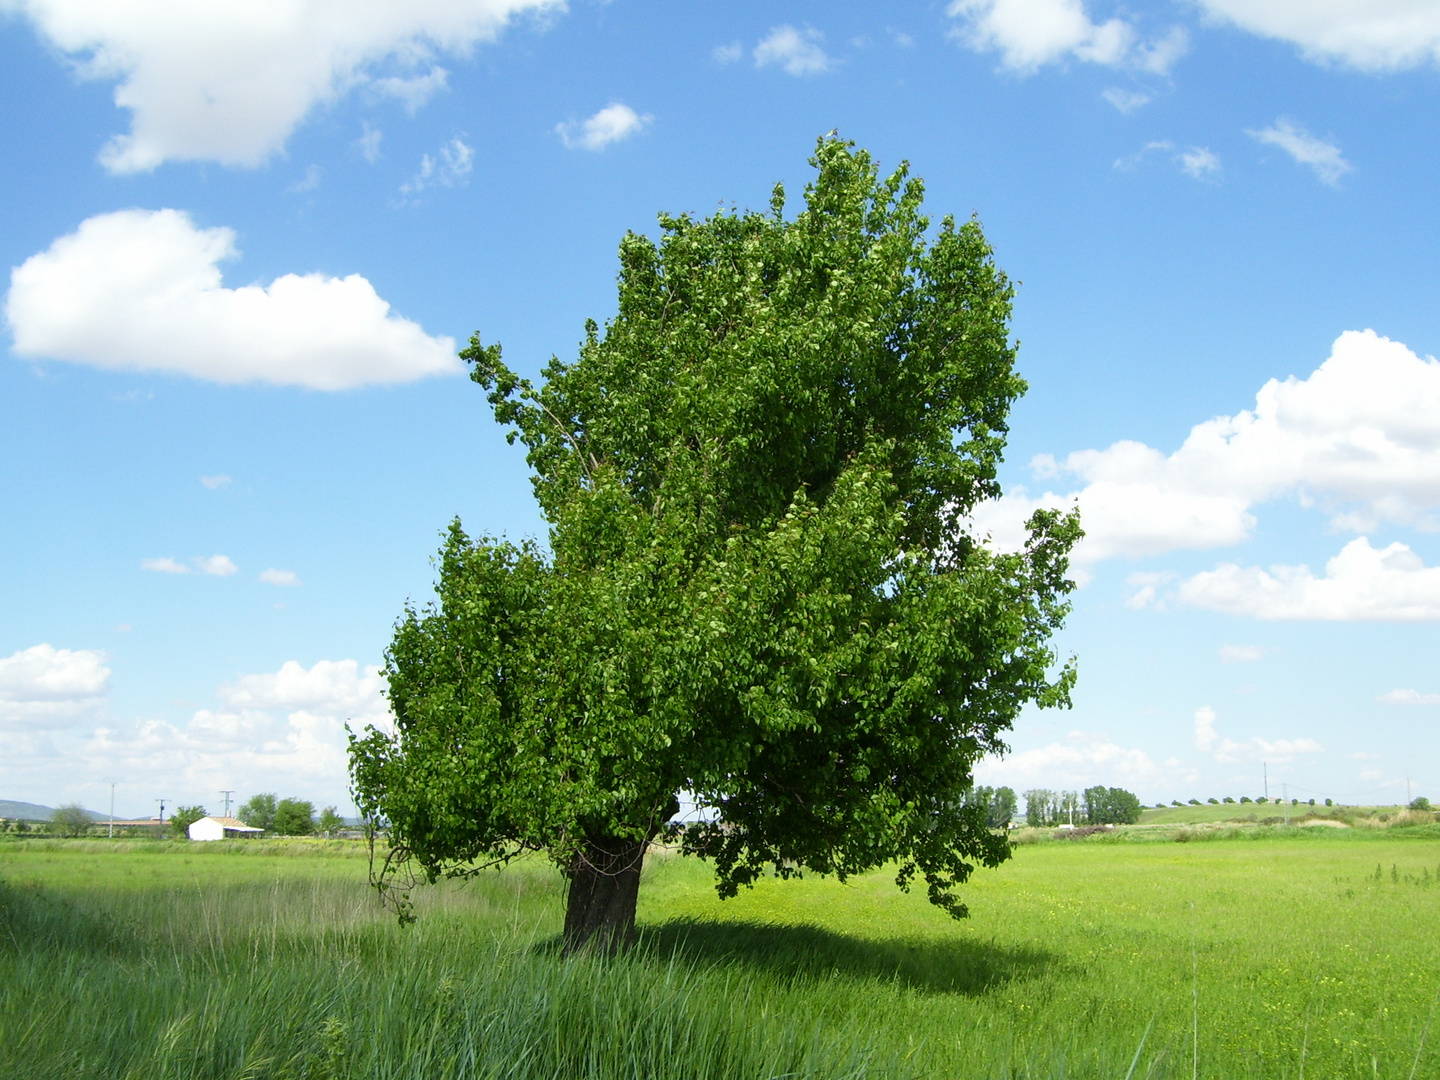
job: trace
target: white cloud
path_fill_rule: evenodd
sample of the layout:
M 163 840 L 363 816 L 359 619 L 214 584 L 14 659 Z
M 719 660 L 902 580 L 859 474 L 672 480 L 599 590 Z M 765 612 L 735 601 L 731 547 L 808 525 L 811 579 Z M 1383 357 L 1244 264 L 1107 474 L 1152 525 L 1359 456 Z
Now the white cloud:
M 1216 729 L 1216 713 L 1211 707 L 1203 706 L 1194 713 L 1194 742 L 1197 749 L 1204 753 L 1211 754 L 1218 763 L 1232 764 L 1247 760 L 1263 760 L 1273 763 L 1284 764 L 1303 754 L 1324 752 L 1324 747 L 1310 738 L 1270 740 L 1255 737 L 1240 743 L 1220 736 Z
M 1219 658 L 1224 664 L 1254 662 L 1263 659 L 1265 650 L 1261 646 L 1247 645 L 1235 645 L 1228 644 L 1220 646 L 1218 653 Z
M 1142 92 L 1126 90 L 1122 88 L 1111 87 L 1102 92 L 1101 97 L 1123 114 L 1129 114 L 1149 103 L 1152 99 L 1150 94 Z
M 1248 134 L 1261 143 L 1278 147 L 1291 156 L 1297 163 L 1311 168 L 1322 182 L 1333 187 L 1338 185 L 1339 179 L 1353 168 L 1344 158 L 1338 145 L 1315 137 L 1303 128 L 1282 117 L 1271 126 L 1260 130 L 1247 130 Z
M 1041 786 L 1078 789 L 1099 783 L 1129 787 L 1156 787 L 1195 782 L 1198 777 L 1194 770 L 1173 758 L 1158 763 L 1143 750 L 1123 747 L 1108 736 L 1072 730 L 1064 741 L 999 758 L 989 757 L 978 763 L 975 771 L 977 782 L 1008 785 L 1019 788 Z
M 782 25 L 773 28 L 755 47 L 753 57 L 757 68 L 775 64 L 781 66 L 788 74 L 799 77 L 820 74 L 829 70 L 833 62 L 821 45 L 823 34 L 813 29 L 800 30 L 790 25 Z
M 1396 689 L 1377 696 L 1376 700 L 1386 704 L 1403 706 L 1410 705 L 1440 705 L 1440 693 L 1421 693 L 1413 689 Z
M 1440 62 L 1440 7 L 1431 0 L 1197 0 L 1203 9 L 1215 19 L 1227 21 L 1249 32 L 1294 44 L 1310 60 L 1339 63 L 1368 72 L 1392 71 Z
M 100 708 L 109 689 L 110 672 L 103 651 L 57 649 L 46 642 L 0 659 L 0 730 L 29 729 L 52 729 L 71 726 Z
M 1189 51 L 1189 35 L 1183 27 L 1174 27 L 1162 38 L 1141 45 L 1135 50 L 1134 61 L 1141 70 L 1161 76 L 1168 74 L 1173 65 Z
M 354 145 L 360 150 L 362 156 L 368 163 L 373 164 L 381 159 L 380 145 L 383 138 L 383 133 L 380 129 L 371 127 L 370 123 L 366 122 L 362 124 L 362 135 L 356 140 Z
M 290 193 L 302 193 L 314 190 L 319 187 L 323 176 L 323 170 L 319 165 L 311 164 L 306 169 L 302 178 L 289 186 L 286 190 Z
M 1269 380 L 1258 392 L 1254 408 L 1196 424 L 1179 449 L 1170 455 L 1135 441 L 1120 441 L 1104 450 L 1077 451 L 1060 460 L 1043 454 L 1031 463 L 1039 478 L 1073 476 L 1084 483 L 1078 492 L 1032 495 L 1018 487 L 999 501 L 977 507 L 973 519 L 977 535 L 990 534 L 997 547 L 1014 550 L 1024 543 L 1022 523 L 1036 507 L 1065 507 L 1078 500 L 1086 535 L 1075 555 L 1081 565 L 1116 556 L 1142 557 L 1179 549 L 1205 549 L 1233 545 L 1248 539 L 1256 523 L 1252 507 L 1286 495 L 1327 510 L 1332 526 L 1360 533 L 1388 521 L 1434 531 L 1440 525 L 1440 362 L 1421 359 L 1403 345 L 1366 331 L 1344 333 L 1335 341 L 1330 357 L 1306 379 Z
M 1178 598 L 1189 605 L 1234 615 L 1269 620 L 1378 621 L 1414 622 L 1440 620 L 1440 567 L 1428 568 L 1407 545 L 1397 542 L 1377 550 L 1364 535 L 1346 544 L 1326 565 L 1324 577 L 1316 577 L 1307 566 L 1272 566 L 1269 570 L 1226 563 L 1192 577 L 1178 585 Z
M 1135 27 L 1121 18 L 1113 18 L 1103 23 L 1092 22 L 1081 0 L 953 0 L 946 12 L 963 23 L 952 35 L 976 52 L 999 51 L 1003 66 L 1026 75 L 1045 65 L 1071 58 L 1113 67 L 1129 66 L 1164 76 L 1188 48 L 1188 35 L 1177 27 L 1155 42 L 1140 45 Z
M 117 81 L 115 104 L 131 112 L 131 130 L 110 140 L 100 155 L 106 167 L 117 174 L 149 170 L 168 160 L 205 160 L 253 168 L 281 150 L 290 133 L 319 105 L 336 101 L 355 87 L 369 84 L 415 107 L 445 82 L 430 61 L 435 51 L 464 56 L 478 43 L 492 41 L 518 14 L 564 10 L 563 0 L 411 0 L 403 5 L 384 0 L 272 0 L 266 3 L 203 3 L 169 0 L 0 0 L 0 10 L 25 15 L 49 44 L 74 60 L 81 77 Z M 428 65 L 427 74 L 409 74 Z
M 731 43 L 715 47 L 711 53 L 713 60 L 722 65 L 727 65 L 739 61 L 743 54 L 743 48 L 739 40 Z
M 263 582 L 280 586 L 296 587 L 301 585 L 301 580 L 294 571 L 269 568 L 260 573 L 259 580 Z
M 412 196 L 435 186 L 450 188 L 464 185 L 473 169 L 474 149 L 457 136 L 439 149 L 435 158 L 428 154 L 422 155 L 421 165 L 417 173 L 400 187 L 401 194 Z
M 202 574 L 225 577 L 233 575 L 238 572 L 238 567 L 230 558 L 222 554 L 218 554 L 207 557 L 197 558 L 195 562 L 197 568 Z
M 637 114 L 631 107 L 615 101 L 582 122 L 564 122 L 556 125 L 555 130 L 567 148 L 598 151 L 613 143 L 624 140 L 641 131 L 653 121 L 653 116 Z
M 226 486 L 231 483 L 231 478 L 227 475 L 203 476 L 199 480 L 205 488 L 215 490 Z
M 1219 156 L 1206 147 L 1192 147 L 1177 154 L 1177 160 L 1183 172 L 1197 179 L 1209 179 L 1221 173 L 1221 165 Z
M 222 702 L 236 709 L 249 710 L 272 708 L 298 709 L 343 716 L 358 716 L 372 723 L 389 713 L 383 694 L 386 684 L 380 667 L 361 668 L 356 661 L 348 659 L 339 661 L 318 661 L 308 670 L 295 661 L 286 661 L 277 672 L 247 675 L 219 687 L 217 695 Z
M 76 750 L 76 771 L 96 777 L 119 774 L 130 788 L 163 786 L 170 795 L 207 801 L 221 788 L 238 788 L 240 800 L 260 790 L 343 805 L 347 804 L 346 722 L 358 730 L 368 723 L 386 727 L 390 721 L 383 676 L 377 667 L 362 667 L 353 660 L 319 661 L 308 669 L 291 660 L 274 672 L 246 675 L 217 689 L 217 707 L 197 709 L 182 724 L 153 719 L 101 726 Z
M 186 574 L 190 572 L 190 568 L 171 557 L 163 557 L 149 558 L 142 560 L 141 565 L 143 569 L 154 572 L 174 574 Z
M 1207 148 L 1195 146 L 1180 150 L 1169 140 L 1151 141 L 1133 154 L 1116 160 L 1112 165 L 1116 170 L 1133 171 L 1151 153 L 1160 152 L 1165 154 L 1185 173 L 1197 179 L 1211 179 L 1222 170 L 1219 156 Z
M 447 87 L 448 73 L 445 69 L 435 66 L 423 75 L 407 77 L 391 76 L 374 80 L 373 86 L 378 93 L 399 100 L 411 116 L 435 93 Z
M 220 262 L 237 257 L 234 232 L 227 228 L 198 229 L 184 212 L 128 210 L 94 216 L 13 271 L 5 309 L 18 355 L 74 362 L 105 369 L 177 373 L 224 383 L 264 382 L 333 391 L 373 383 L 392 383 L 461 371 L 452 338 L 428 336 L 418 324 L 395 315 L 363 276 L 284 275 L 267 286 L 223 287 Z

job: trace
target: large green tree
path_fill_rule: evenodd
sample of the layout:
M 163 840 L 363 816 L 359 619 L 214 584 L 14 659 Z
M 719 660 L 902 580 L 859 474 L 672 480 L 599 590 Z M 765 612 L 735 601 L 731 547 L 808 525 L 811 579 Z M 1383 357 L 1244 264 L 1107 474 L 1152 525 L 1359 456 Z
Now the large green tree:
M 852 875 L 894 860 L 902 888 L 923 877 L 931 900 L 959 917 L 966 911 L 954 892 L 978 864 L 998 865 L 1010 852 L 1004 835 L 987 827 L 986 808 L 967 798 L 976 760 L 1003 747 L 1002 736 L 1024 704 L 1067 705 L 1074 669 L 1058 666 L 1049 641 L 1068 609 L 1067 553 L 1080 534 L 1076 517 L 1038 511 L 1024 552 L 989 551 L 966 527 L 973 506 L 995 495 L 1010 406 L 1023 389 L 1007 328 L 1013 291 L 976 222 L 930 224 L 921 212 L 922 185 L 903 168 L 883 180 L 868 154 L 834 138 L 820 140 L 802 212 L 788 220 L 778 186 L 769 211 L 660 218 L 660 242 L 632 233 L 620 243 L 619 312 L 602 328 L 590 321 L 576 361 L 551 360 L 538 387 L 514 374 L 477 334 L 463 354 L 502 424 L 527 447 L 535 494 L 549 525 L 548 544 L 468 537 L 454 522 L 439 557 L 438 602 L 401 618 L 386 660 L 396 730 L 351 738 L 352 779 L 362 812 L 388 828 L 391 870 L 408 865 L 426 879 L 470 873 L 529 849 L 547 851 L 569 878 L 566 943 L 620 946 L 631 940 L 641 861 L 688 790 L 707 814 L 679 835 L 685 851 L 712 859 L 723 897 L 766 872 Z

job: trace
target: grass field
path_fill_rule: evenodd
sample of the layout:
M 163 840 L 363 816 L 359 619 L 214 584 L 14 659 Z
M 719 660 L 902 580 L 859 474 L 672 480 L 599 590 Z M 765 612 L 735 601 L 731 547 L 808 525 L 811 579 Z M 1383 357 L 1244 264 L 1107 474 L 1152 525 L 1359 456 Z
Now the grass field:
M 561 916 L 559 879 L 538 860 L 461 885 L 421 890 L 418 925 L 402 930 L 366 890 L 364 851 L 346 843 L 213 845 L 37 841 L 0 844 L 0 1077 L 230 1078 L 491 1077 L 1003 1077 L 1412 1078 L 1440 1076 L 1440 1034 L 1431 1027 L 1440 980 L 1440 826 L 1383 830 L 1255 829 L 1183 844 L 1152 830 L 1022 845 L 1004 868 L 978 874 L 966 892 L 973 918 L 956 924 L 879 874 L 852 881 L 766 881 L 732 901 L 717 901 L 704 863 L 652 856 L 641 894 L 642 947 L 623 960 L 561 959 L 553 948 Z

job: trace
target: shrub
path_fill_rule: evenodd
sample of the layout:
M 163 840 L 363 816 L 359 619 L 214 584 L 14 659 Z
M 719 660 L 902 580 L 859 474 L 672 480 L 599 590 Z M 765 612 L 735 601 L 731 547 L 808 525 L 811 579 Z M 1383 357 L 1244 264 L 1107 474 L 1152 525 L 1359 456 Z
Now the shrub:
M 1226 804 L 1232 804 L 1236 801 L 1231 796 L 1225 796 L 1222 801 Z
M 1200 801 L 1196 798 L 1192 798 L 1188 801 L 1189 805 L 1193 805 L 1197 806 L 1201 805 Z
M 1208 804 L 1219 805 L 1219 800 L 1213 797 L 1210 797 L 1206 800 Z
M 1408 805 L 1408 809 L 1412 810 L 1427 811 L 1431 809 L 1431 804 L 1427 797 L 1422 796 L 1414 798 Z
M 1242 804 L 1247 804 L 1252 803 L 1253 800 L 1247 796 L 1242 796 L 1239 801 Z
M 191 824 L 207 816 L 207 810 L 202 806 L 177 806 L 170 819 L 170 826 L 172 835 L 183 838 L 188 836 L 188 829 Z
M 273 830 L 281 835 L 290 836 L 310 835 L 315 831 L 314 808 L 312 803 L 291 797 L 281 800 L 276 807 L 273 822 Z
M 1329 807 L 1334 805 L 1332 799 L 1327 797 L 1325 800 L 1325 806 Z
M 54 811 L 50 824 L 50 830 L 63 837 L 78 837 L 87 833 L 91 823 L 91 818 L 88 812 L 78 804 L 69 804 Z

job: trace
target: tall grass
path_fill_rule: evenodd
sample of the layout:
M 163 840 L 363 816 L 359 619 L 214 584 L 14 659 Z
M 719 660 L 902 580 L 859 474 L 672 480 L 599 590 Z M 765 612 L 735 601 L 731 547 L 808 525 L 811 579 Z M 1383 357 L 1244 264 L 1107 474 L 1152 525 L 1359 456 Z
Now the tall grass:
M 1095 1077 L 1394 1077 L 1437 1075 L 1440 1059 L 1426 1041 L 1440 958 L 1434 927 L 1440 911 L 1440 857 L 1433 843 L 1318 844 L 1306 841 L 1236 845 L 1034 845 L 969 889 L 974 920 L 956 925 L 877 874 L 841 887 L 832 881 L 768 882 L 724 905 L 715 900 L 702 864 L 660 857 L 646 870 L 640 949 L 623 959 L 564 958 L 553 948 L 560 915 L 559 880 L 538 860 L 468 884 L 421 890 L 418 925 L 403 930 L 374 903 L 353 849 L 75 845 L 34 843 L 0 851 L 0 1078 L 464 1078 Z

